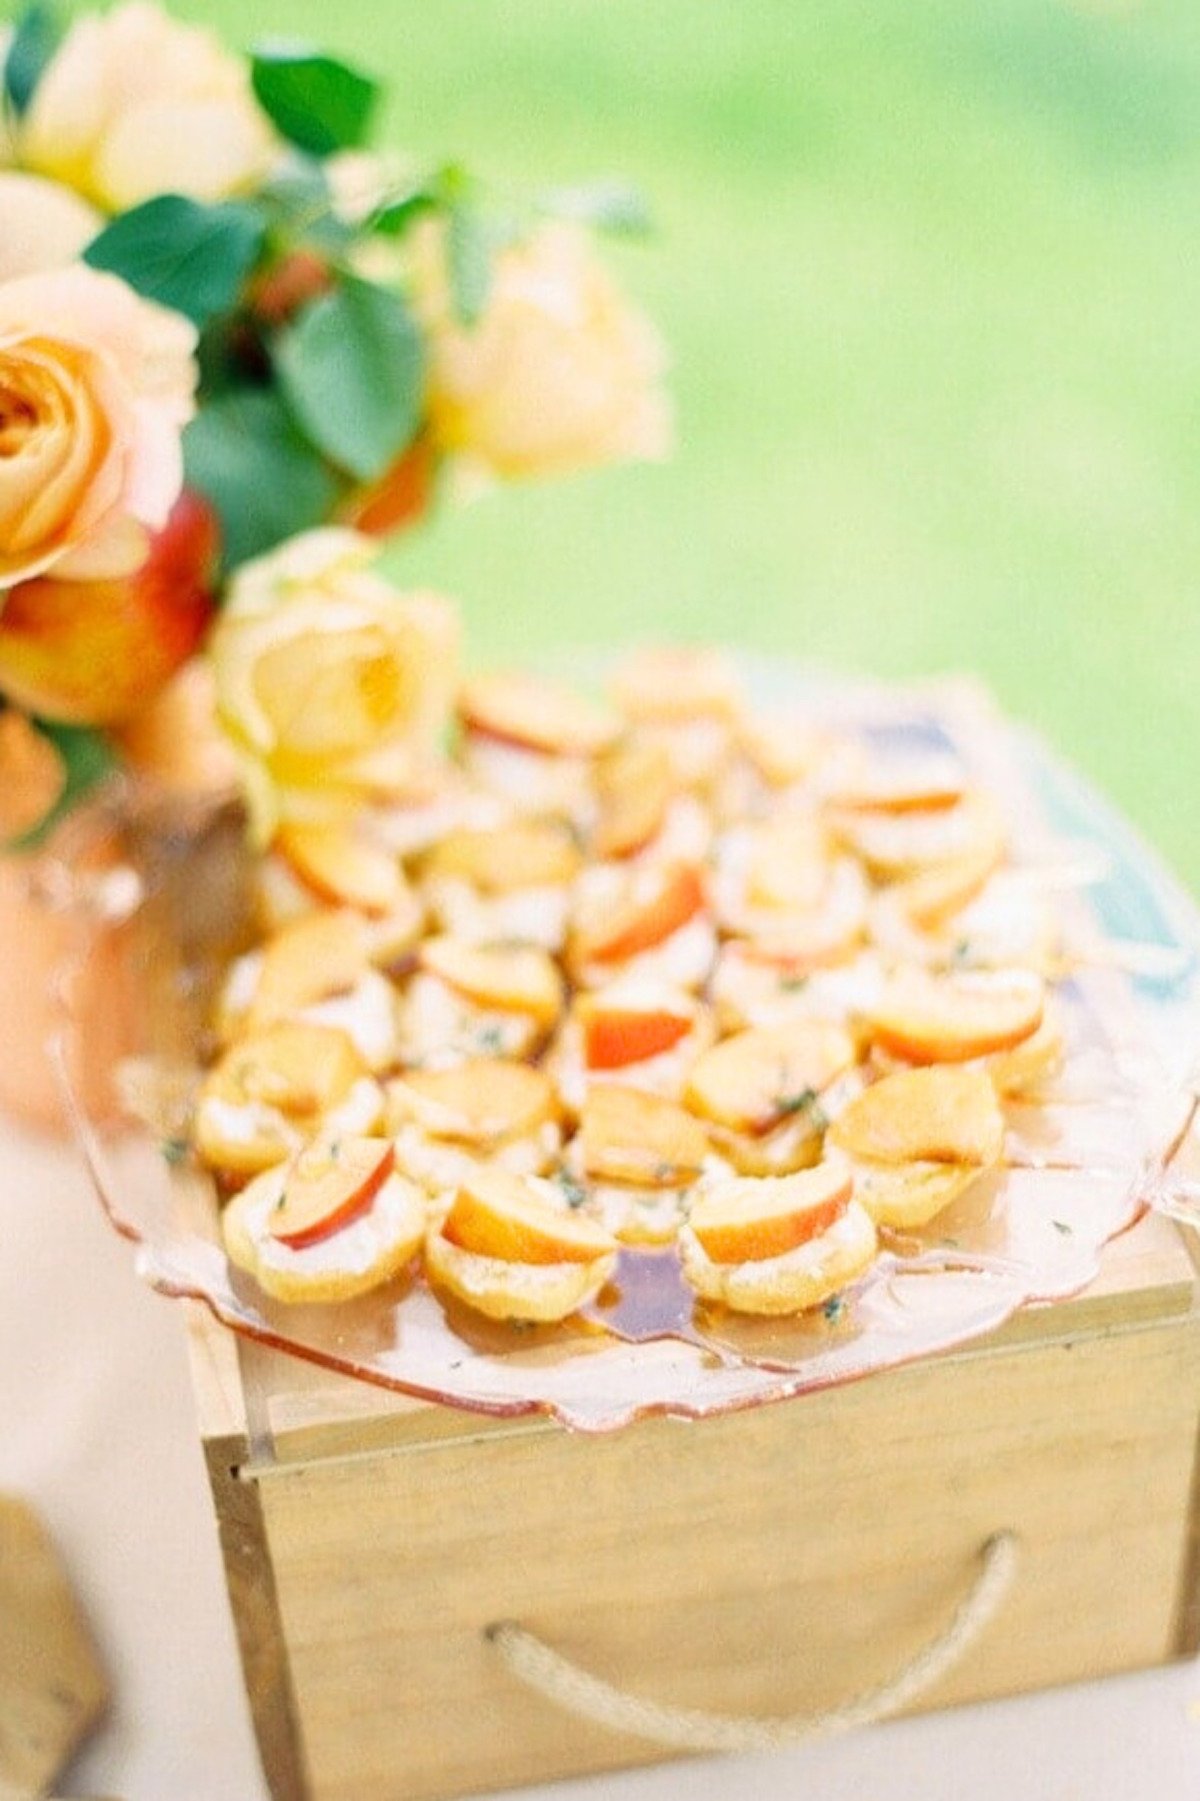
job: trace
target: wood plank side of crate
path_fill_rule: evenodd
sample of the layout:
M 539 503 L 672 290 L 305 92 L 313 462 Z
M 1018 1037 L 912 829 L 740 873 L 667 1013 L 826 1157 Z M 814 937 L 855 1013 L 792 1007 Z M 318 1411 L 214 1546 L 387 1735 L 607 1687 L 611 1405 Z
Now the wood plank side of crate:
M 1173 1228 L 1155 1219 L 1110 1247 L 1102 1280 L 1080 1301 L 1025 1316 L 1017 1329 L 935 1361 L 803 1401 L 691 1426 L 654 1421 L 606 1439 L 580 1439 L 539 1421 L 493 1422 L 403 1402 L 280 1359 L 270 1401 L 276 1460 L 233 1478 L 238 1447 L 253 1468 L 232 1340 L 201 1320 L 200 1399 L 251 1694 L 274 1794 L 337 1801 L 449 1795 L 649 1760 L 654 1749 L 569 1720 L 512 1683 L 481 1636 L 491 1618 L 516 1615 L 602 1673 L 654 1698 L 760 1713 L 827 1704 L 886 1674 L 938 1626 L 967 1581 L 980 1542 L 1005 1524 L 1022 1532 L 1024 1565 L 1011 1607 L 967 1666 L 928 1699 L 931 1706 L 1160 1661 L 1195 1645 L 1196 1614 L 1184 1603 L 1200 1378 L 1194 1272 Z
M 444 1442 L 326 1466 L 305 1465 L 260 1486 L 314 1797 L 321 1801 L 450 1796 L 646 1760 L 654 1749 L 574 1720 L 515 1685 L 482 1636 L 491 1621 L 514 1617 L 601 1675 L 654 1700 L 753 1714 L 825 1708 L 890 1675 L 942 1623 L 971 1576 L 980 1546 L 1001 1527 L 1021 1535 L 1023 1570 L 1003 1615 L 965 1665 L 928 1698 L 929 1706 L 1013 1692 L 1162 1661 L 1174 1654 L 1195 1449 L 1200 1333 L 1195 1321 L 909 1369 L 833 1395 L 693 1425 L 654 1421 L 599 1441 L 563 1434 Z

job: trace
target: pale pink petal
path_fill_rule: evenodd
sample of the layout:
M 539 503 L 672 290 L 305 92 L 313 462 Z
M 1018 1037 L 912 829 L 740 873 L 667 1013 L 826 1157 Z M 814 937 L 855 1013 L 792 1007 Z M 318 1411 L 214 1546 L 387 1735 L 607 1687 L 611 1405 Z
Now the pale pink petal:
M 158 409 L 146 403 L 135 406 L 136 426 L 129 439 L 125 472 L 125 503 L 128 511 L 148 526 L 157 529 L 163 525 L 181 490 L 183 483 L 183 462 L 181 440 L 177 429 Z
M 192 356 L 198 335 L 194 326 L 181 315 L 142 298 L 117 277 L 78 264 L 62 269 L 29 275 L 0 285 L 0 349 L 28 335 L 60 339 L 92 350 L 104 349 L 134 393 L 155 395 L 168 405 L 181 424 L 192 414 L 197 373 Z
M 156 194 L 169 190 L 211 203 L 246 189 L 263 176 L 273 153 L 273 142 L 254 114 L 242 105 L 218 97 L 187 100 L 153 99 L 123 114 L 107 135 L 96 159 L 97 180 L 113 206 L 127 209 Z
M 134 573 L 145 561 L 150 547 L 149 535 L 143 526 L 127 514 L 116 513 L 103 528 L 78 547 L 70 551 L 53 565 L 55 578 L 82 582 L 115 579 Z
M 47 178 L 22 171 L 0 170 L 0 281 L 66 265 L 74 261 L 102 226 L 102 216 L 69 188 Z

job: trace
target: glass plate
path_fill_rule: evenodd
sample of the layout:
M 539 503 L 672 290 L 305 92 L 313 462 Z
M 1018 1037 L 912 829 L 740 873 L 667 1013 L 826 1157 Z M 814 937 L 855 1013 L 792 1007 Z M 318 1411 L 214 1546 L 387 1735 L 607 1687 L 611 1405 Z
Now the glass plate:
M 614 1282 L 596 1304 L 559 1327 L 495 1326 L 439 1299 L 416 1271 L 357 1301 L 330 1306 L 276 1304 L 224 1257 L 213 1185 L 187 1158 L 182 1137 L 215 984 L 226 958 L 248 940 L 247 876 L 239 820 L 231 809 L 165 826 L 135 813 L 127 820 L 130 865 L 114 888 L 138 993 L 139 1038 L 122 1086 L 141 1122 L 114 1129 L 89 1116 L 70 1086 L 68 1050 L 87 1022 L 69 1018 L 56 1053 L 75 1128 L 104 1207 L 117 1230 L 136 1243 L 139 1273 L 161 1293 L 201 1300 L 235 1332 L 387 1389 L 493 1415 L 544 1412 L 579 1430 L 610 1430 L 653 1412 L 694 1418 L 821 1389 L 961 1344 L 995 1328 L 1021 1307 L 1074 1295 L 1096 1276 L 1103 1246 L 1151 1206 L 1195 1218 L 1197 1193 L 1181 1176 L 1179 1155 L 1196 1119 L 1200 922 L 1188 899 L 1126 825 L 1029 733 L 1005 723 L 975 685 L 956 681 L 905 690 L 844 683 L 800 670 L 746 664 L 750 693 L 766 707 L 781 704 L 861 734 L 875 746 L 941 746 L 956 753 L 1006 810 L 1015 861 L 1060 891 L 1062 929 L 1073 967 L 1057 986 L 1073 1051 L 1065 1075 L 1043 1106 L 1009 1105 L 1005 1166 L 921 1232 L 894 1239 L 866 1278 L 821 1310 L 792 1320 L 752 1320 L 703 1308 L 683 1282 L 674 1250 L 622 1251 Z

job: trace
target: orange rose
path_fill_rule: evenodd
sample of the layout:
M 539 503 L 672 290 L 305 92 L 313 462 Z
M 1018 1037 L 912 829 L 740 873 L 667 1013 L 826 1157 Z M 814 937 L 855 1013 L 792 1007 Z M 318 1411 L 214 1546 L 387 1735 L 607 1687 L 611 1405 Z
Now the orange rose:
M 489 298 L 478 324 L 468 328 L 455 321 L 447 272 L 444 230 L 433 224 L 417 235 L 414 269 L 415 303 L 430 336 L 429 404 L 432 435 L 443 448 L 465 454 L 500 476 L 552 474 L 625 459 L 662 457 L 669 448 L 671 432 L 669 408 L 660 383 L 666 362 L 659 340 L 644 317 L 631 308 L 593 254 L 586 234 L 573 226 L 550 225 L 494 256 Z
M 276 139 L 253 95 L 245 63 L 229 53 L 209 30 L 178 23 L 144 0 L 128 0 L 105 15 L 86 15 L 74 23 L 41 76 L 15 135 L 22 166 L 56 177 L 110 211 L 122 211 L 160 193 L 178 193 L 203 201 L 217 201 L 255 186 L 277 153 Z
M 0 591 L 52 569 L 62 579 L 87 581 L 127 575 L 145 560 L 149 530 L 162 527 L 182 486 L 181 429 L 193 412 L 195 328 L 183 317 L 140 298 L 118 278 L 75 265 L 0 284 Z

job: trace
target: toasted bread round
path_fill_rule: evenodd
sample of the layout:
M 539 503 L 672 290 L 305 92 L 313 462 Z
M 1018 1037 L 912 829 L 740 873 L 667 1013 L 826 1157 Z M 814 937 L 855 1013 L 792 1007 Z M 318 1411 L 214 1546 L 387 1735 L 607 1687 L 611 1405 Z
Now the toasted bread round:
M 717 1262 L 707 1254 L 689 1223 L 680 1230 L 679 1243 L 684 1273 L 690 1285 L 705 1301 L 723 1305 L 738 1313 L 774 1316 L 794 1314 L 819 1306 L 863 1274 L 873 1262 L 877 1248 L 876 1232 L 870 1216 L 856 1200 L 851 1200 L 839 1218 L 825 1232 L 776 1257 L 733 1264 Z
M 198 1095 L 192 1131 L 198 1155 L 211 1167 L 232 1175 L 251 1175 L 285 1160 L 319 1129 L 329 1125 L 353 1132 L 371 1131 L 383 1114 L 383 1094 L 352 1041 L 341 1030 L 302 1022 L 276 1024 L 229 1047 L 206 1077 Z
M 260 1174 L 227 1205 L 221 1220 L 222 1236 L 230 1261 L 253 1276 L 263 1290 L 277 1300 L 293 1304 L 342 1302 L 376 1287 L 398 1274 L 419 1250 L 426 1228 L 426 1206 L 420 1189 L 394 1172 L 386 1177 L 367 1209 L 343 1228 L 303 1248 L 294 1248 L 272 1236 L 268 1228 L 271 1215 L 281 1204 L 289 1175 L 287 1164 Z
M 854 1172 L 856 1198 L 876 1224 L 900 1230 L 916 1229 L 927 1224 L 943 1212 L 986 1172 L 980 1166 L 920 1161 L 896 1164 L 855 1157 L 850 1159 Z
M 431 1279 L 472 1309 L 494 1320 L 551 1323 L 562 1321 L 597 1294 L 615 1268 L 615 1250 L 588 1263 L 530 1264 L 511 1262 L 471 1252 L 449 1242 L 439 1229 L 431 1229 L 425 1240 L 425 1267 Z

